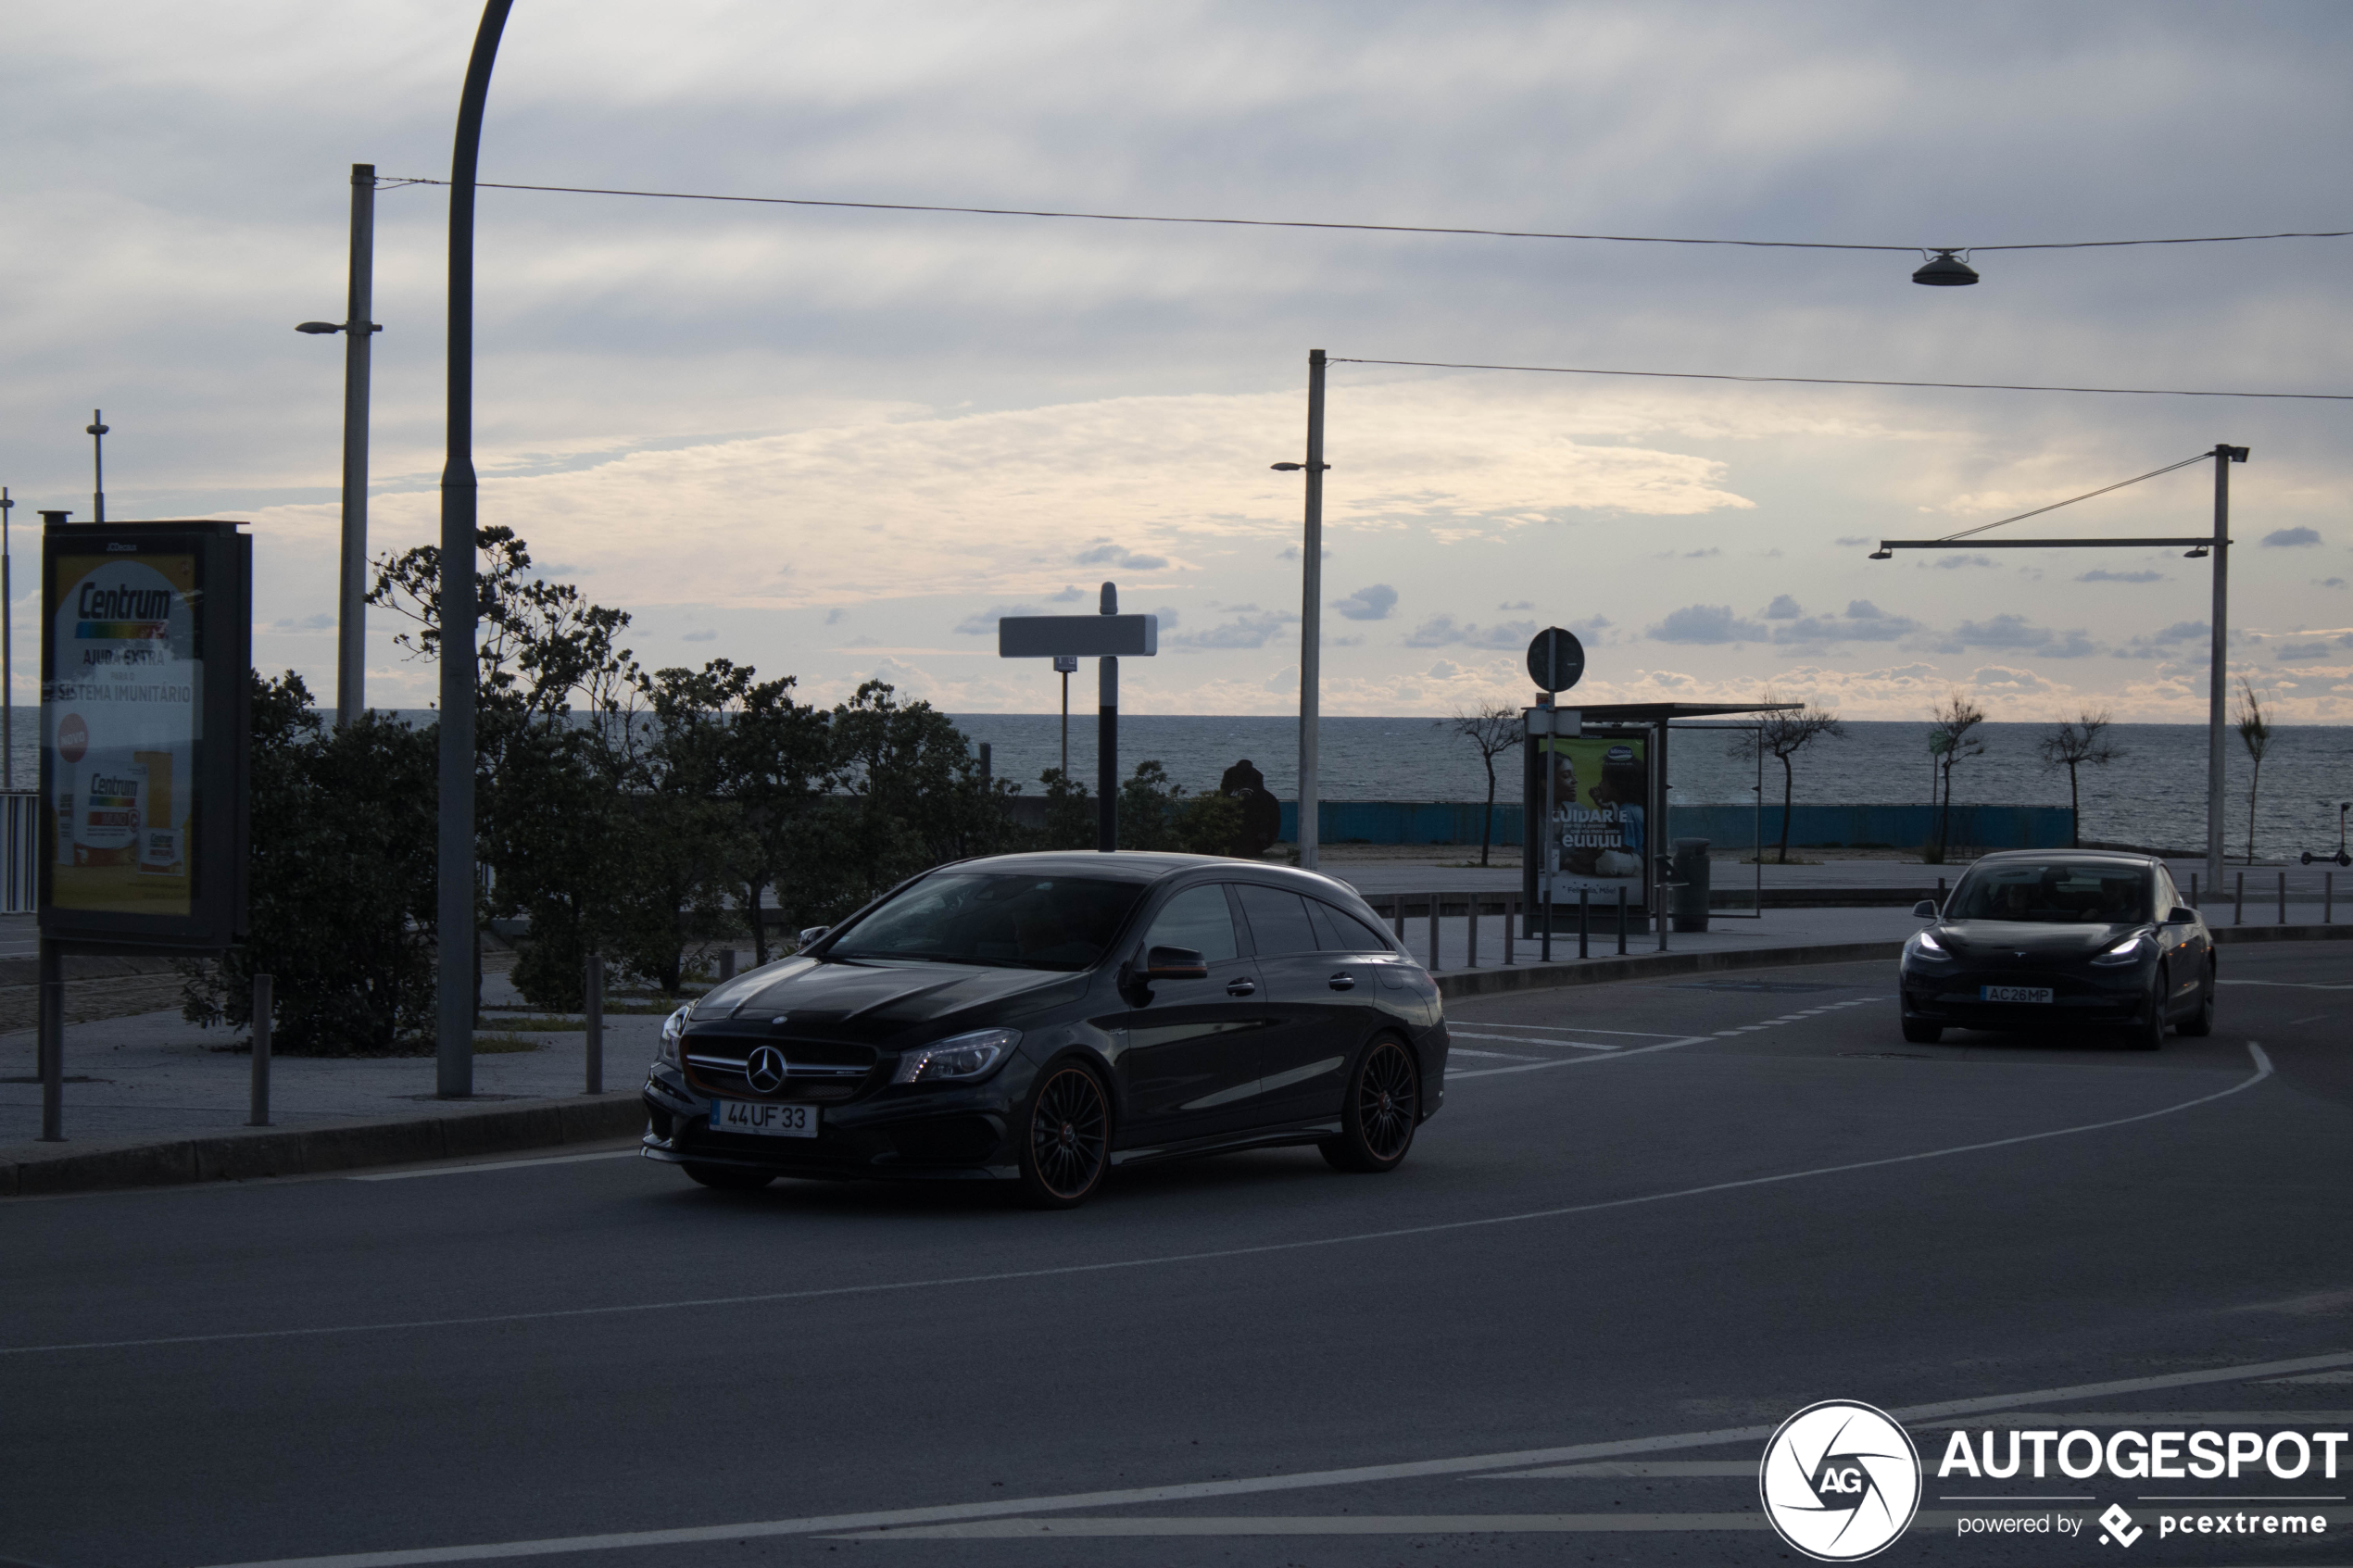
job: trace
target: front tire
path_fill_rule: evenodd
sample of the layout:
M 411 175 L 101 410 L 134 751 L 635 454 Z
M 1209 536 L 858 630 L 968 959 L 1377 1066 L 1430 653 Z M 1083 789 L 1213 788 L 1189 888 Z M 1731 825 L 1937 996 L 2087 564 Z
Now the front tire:
M 2179 1022 L 2176 1027 L 2179 1034 L 2185 1037 L 2204 1038 L 2213 1034 L 2216 985 L 2213 968 L 2209 964 L 2196 1010 Z
M 2167 1028 L 2166 1003 L 2170 994 L 2168 972 L 2160 967 L 2148 997 L 2147 1018 L 2134 1026 L 2130 1042 L 2133 1049 L 2155 1051 L 2162 1047 Z
M 1908 1043 L 1922 1044 L 1936 1044 L 1940 1042 L 1944 1032 L 1943 1025 L 1906 1017 L 1902 1022 L 1903 1038 Z
M 1419 1076 L 1416 1063 L 1402 1043 L 1385 1035 L 1374 1041 L 1348 1080 L 1340 1135 L 1317 1146 L 1327 1162 L 1340 1171 L 1378 1174 L 1397 1168 L 1411 1148 L 1419 1117 Z
M 772 1173 L 738 1167 L 689 1162 L 680 1166 L 689 1179 L 700 1185 L 716 1190 L 749 1192 L 765 1188 L 774 1178 Z
M 1043 1209 L 1071 1209 L 1086 1201 L 1101 1185 L 1107 1170 L 1111 1118 L 1108 1098 L 1097 1074 L 1075 1061 L 1050 1068 L 1033 1092 L 1022 1125 L 1019 1163 L 1022 1198 L 1031 1206 Z

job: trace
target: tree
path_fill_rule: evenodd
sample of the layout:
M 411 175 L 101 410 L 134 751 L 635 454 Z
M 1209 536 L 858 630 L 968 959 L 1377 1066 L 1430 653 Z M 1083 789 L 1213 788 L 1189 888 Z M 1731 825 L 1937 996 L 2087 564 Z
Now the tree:
M 1936 834 L 1930 863 L 1943 864 L 1949 850 L 1949 822 L 1951 800 L 1951 771 L 1959 760 L 1983 753 L 1983 742 L 1969 735 L 1971 731 L 1985 721 L 1985 713 L 1968 695 L 1954 687 L 1944 705 L 1932 709 L 1929 738 L 1931 751 L 1936 758 L 1942 786 L 1936 822 Z
M 2256 847 L 2256 811 L 2261 765 L 2273 731 L 2260 706 L 2259 697 L 2246 679 L 2241 677 L 2239 696 L 2234 703 L 2233 723 L 2252 763 L 2250 782 L 2246 860 L 2253 865 Z
M 1215 791 L 1194 795 L 1170 782 L 1163 762 L 1145 759 L 1121 788 L 1119 806 L 1119 836 L 1122 848 L 1222 856 L 1228 853 L 1241 826 L 1241 802 Z
M 1001 851 L 1014 843 L 1014 827 L 1003 799 L 1013 792 L 1009 780 L 984 781 L 966 736 L 927 702 L 900 703 L 887 683 L 869 680 L 832 712 L 836 770 L 847 793 L 843 914 L 918 872 L 949 860 Z
M 1820 737 L 1845 739 L 1847 732 L 1835 711 L 1805 705 L 1793 709 L 1762 714 L 1752 727 L 1734 733 L 1728 746 L 1731 757 L 1755 762 L 1768 755 L 1780 761 L 1784 772 L 1784 792 L 1777 860 L 1786 865 L 1793 797 L 1793 758 Z M 1775 701 L 1775 693 L 1768 686 L 1764 697 L 1768 706 Z
M 2066 766 L 2070 776 L 2071 847 L 2080 847 L 2080 797 L 2077 773 L 2081 765 L 2107 766 L 2123 752 L 2104 735 L 2111 721 L 2108 710 L 2083 709 L 2073 722 L 2063 721 L 2038 741 L 2038 753 L 2045 768 Z
M 1483 820 L 1480 865 L 1485 868 L 1490 862 L 1495 798 L 1497 790 L 1496 758 L 1523 743 L 1522 721 L 1517 709 L 1501 702 L 1487 702 L 1467 712 L 1460 710 L 1446 722 L 1454 734 L 1469 741 L 1478 750 L 1486 773 L 1487 788 Z
M 742 859 L 735 880 L 753 936 L 756 963 L 769 962 L 768 926 L 762 915 L 763 891 L 772 888 L 787 928 L 797 928 L 841 901 L 841 880 L 837 871 L 844 854 L 840 813 L 830 809 L 829 797 L 836 781 L 835 747 L 827 711 L 793 700 L 793 676 L 749 685 L 725 735 L 722 788 L 741 812 Z

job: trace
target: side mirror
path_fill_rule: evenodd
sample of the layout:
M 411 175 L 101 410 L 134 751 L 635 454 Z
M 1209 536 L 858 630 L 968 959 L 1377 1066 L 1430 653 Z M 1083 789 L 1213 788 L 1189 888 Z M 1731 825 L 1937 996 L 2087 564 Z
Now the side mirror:
M 2170 925 L 2178 924 L 2196 924 L 2199 917 L 2196 910 L 2184 906 L 2176 906 L 2171 910 L 2163 923 Z
M 1914 906 L 1912 912 L 1916 918 L 1933 920 L 1939 916 L 1939 908 L 1934 900 L 1923 899 Z
M 830 928 L 825 926 L 814 926 L 801 929 L 798 935 L 799 947 L 804 947 L 824 935 Z
M 1146 981 L 1207 979 L 1210 972 L 1205 960 L 1200 951 L 1173 947 L 1153 947 L 1149 951 L 1142 978 Z

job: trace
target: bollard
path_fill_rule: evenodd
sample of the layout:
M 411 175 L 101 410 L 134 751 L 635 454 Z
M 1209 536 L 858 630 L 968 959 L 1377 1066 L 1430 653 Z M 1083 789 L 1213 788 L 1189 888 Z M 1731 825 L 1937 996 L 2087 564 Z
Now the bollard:
M 37 1073 L 42 1086 L 41 1142 L 63 1142 L 62 1123 L 64 980 L 62 974 L 62 948 L 59 943 L 44 937 L 38 940 L 38 976 Z
M 1618 955 L 1623 956 L 1628 952 L 1627 941 L 1628 934 L 1628 906 L 1625 887 L 1622 884 L 1617 886 L 1617 949 Z
M 1434 974 L 1440 971 L 1441 898 L 1435 891 L 1428 895 L 1429 957 L 1428 971 Z
M 271 973 L 256 973 L 252 980 L 252 999 L 249 1126 L 270 1126 L 270 1089 L 274 980 Z
M 1505 895 L 1503 900 L 1504 963 L 1507 967 L 1516 964 L 1515 948 L 1516 927 L 1519 910 L 1519 900 L 1516 895 Z
M 1579 902 L 1579 957 L 1580 960 L 1589 958 L 1590 913 L 1590 888 L 1580 888 Z
M 2333 872 L 2324 872 L 2323 925 L 2333 923 Z
M 2244 924 L 2245 893 L 2245 872 L 2235 872 L 2234 914 L 2233 924 Z
M 1655 888 L 1658 906 L 1655 911 L 1655 922 L 1657 929 L 1657 951 L 1664 953 L 1668 950 L 1668 931 L 1671 923 L 1669 893 L 1674 890 L 1661 881 Z
M 585 959 L 584 972 L 584 997 L 585 1078 L 585 1094 L 595 1095 L 602 1093 L 603 1061 L 603 1009 L 604 973 L 600 957 L 592 951 Z
M 2284 925 L 2287 923 L 2287 900 L 2286 873 L 2283 869 L 2278 874 L 2278 923 Z
M 729 945 L 719 953 L 717 965 L 719 984 L 724 985 L 730 982 L 736 977 L 737 954 L 731 940 Z
M 1404 927 L 1405 918 L 1405 907 L 1404 898 L 1402 893 L 1395 897 L 1392 905 L 1393 933 L 1401 947 L 1406 947 Z
M 1476 969 L 1478 965 L 1478 942 L 1479 911 L 1478 892 L 1474 891 L 1468 896 L 1466 907 L 1467 927 L 1466 956 L 1466 967 Z
M 2201 908 L 2198 873 L 2193 872 L 2190 893 L 2190 907 L 2195 909 Z

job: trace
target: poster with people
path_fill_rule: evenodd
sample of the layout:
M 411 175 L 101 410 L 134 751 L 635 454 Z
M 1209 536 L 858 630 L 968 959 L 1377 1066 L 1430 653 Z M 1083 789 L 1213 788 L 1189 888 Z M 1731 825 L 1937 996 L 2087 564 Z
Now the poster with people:
M 1545 737 L 1540 742 L 1552 772 L 1551 865 L 1554 904 L 1574 903 L 1585 892 L 1594 906 L 1615 908 L 1621 887 L 1629 909 L 1645 907 L 1649 850 L 1646 819 L 1650 792 L 1646 740 L 1639 735 L 1592 734 L 1577 737 Z

